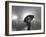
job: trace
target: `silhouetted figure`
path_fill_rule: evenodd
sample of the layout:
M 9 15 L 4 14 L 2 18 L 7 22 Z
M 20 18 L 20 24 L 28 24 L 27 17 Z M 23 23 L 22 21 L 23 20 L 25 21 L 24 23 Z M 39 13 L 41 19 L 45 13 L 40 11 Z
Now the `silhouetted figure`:
M 31 24 L 31 22 L 34 17 L 33 15 L 29 15 L 25 17 L 24 22 L 27 24 L 28 28 L 27 30 L 30 30 Z

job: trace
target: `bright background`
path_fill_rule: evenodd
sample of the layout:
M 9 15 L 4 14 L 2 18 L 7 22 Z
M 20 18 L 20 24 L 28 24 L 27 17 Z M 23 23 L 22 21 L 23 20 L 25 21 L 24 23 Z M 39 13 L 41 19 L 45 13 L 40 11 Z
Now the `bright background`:
M 0 0 L 0 37 L 15 37 L 15 36 L 5 36 L 5 2 L 6 0 Z M 16 36 L 16 37 L 46 37 L 46 34 L 26 35 L 23 36 L 21 35 L 21 36 Z M 26 1 L 26 2 L 43 2 L 46 3 L 46 0 L 16 0 L 16 1 L 24 1 L 25 2 Z M 45 21 L 46 21 L 46 17 L 45 17 Z M 46 28 L 45 28 L 45 31 L 46 31 Z M 13 0 L 11 0 L 12 2 Z M 46 6 L 45 9 L 46 9 Z M 46 12 L 45 13 L 46 14 Z M 46 22 L 45 23 L 46 24 Z M 45 26 L 46 27 L 46 25 Z M 14 1 L 15 1 L 15 0 Z M 46 16 L 46 15 L 45 15 Z M 45 33 L 46 33 L 46 32 Z

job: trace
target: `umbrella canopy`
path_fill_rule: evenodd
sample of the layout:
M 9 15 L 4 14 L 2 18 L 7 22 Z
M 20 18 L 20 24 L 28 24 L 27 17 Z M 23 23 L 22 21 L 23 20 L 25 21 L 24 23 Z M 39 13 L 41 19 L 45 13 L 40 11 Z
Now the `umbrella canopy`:
M 29 15 L 25 17 L 24 22 L 28 22 L 28 19 L 32 20 L 34 17 L 34 15 Z

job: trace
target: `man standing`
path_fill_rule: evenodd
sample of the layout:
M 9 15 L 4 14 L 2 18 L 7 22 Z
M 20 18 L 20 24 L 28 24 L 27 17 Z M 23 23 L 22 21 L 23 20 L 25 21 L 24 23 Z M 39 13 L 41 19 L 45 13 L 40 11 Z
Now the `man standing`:
M 31 22 L 34 17 L 33 15 L 29 15 L 25 17 L 24 21 L 27 25 L 28 29 L 27 27 L 27 30 L 30 30 L 31 24 Z

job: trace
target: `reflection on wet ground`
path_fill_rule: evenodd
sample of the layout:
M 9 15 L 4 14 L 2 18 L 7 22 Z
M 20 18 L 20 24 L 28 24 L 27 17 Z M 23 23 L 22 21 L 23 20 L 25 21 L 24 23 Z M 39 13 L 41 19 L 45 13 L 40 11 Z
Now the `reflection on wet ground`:
M 23 24 L 19 23 L 21 24 L 15 24 L 15 26 L 13 21 L 12 31 L 13 30 L 14 31 L 18 31 L 27 30 L 27 25 L 22 23 Z M 41 29 L 41 24 L 40 23 L 36 23 L 32 22 L 31 25 L 30 30 L 37 30 Z

